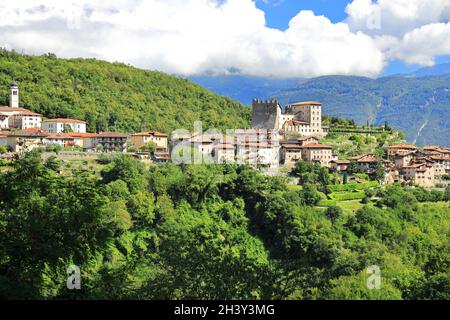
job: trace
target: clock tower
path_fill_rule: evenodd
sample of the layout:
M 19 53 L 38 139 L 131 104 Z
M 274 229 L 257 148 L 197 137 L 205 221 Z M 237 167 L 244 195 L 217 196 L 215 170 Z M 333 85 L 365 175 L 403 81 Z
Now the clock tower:
M 10 105 L 8 105 L 12 108 L 18 108 L 19 106 L 19 89 L 18 84 L 14 81 L 11 86 L 10 89 Z

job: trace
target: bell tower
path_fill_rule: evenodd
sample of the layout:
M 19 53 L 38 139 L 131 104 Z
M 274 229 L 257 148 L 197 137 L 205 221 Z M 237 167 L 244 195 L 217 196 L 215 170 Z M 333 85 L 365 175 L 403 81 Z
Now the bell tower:
M 8 105 L 12 108 L 18 108 L 19 106 L 19 89 L 18 84 L 14 81 L 11 86 L 10 89 L 10 105 Z

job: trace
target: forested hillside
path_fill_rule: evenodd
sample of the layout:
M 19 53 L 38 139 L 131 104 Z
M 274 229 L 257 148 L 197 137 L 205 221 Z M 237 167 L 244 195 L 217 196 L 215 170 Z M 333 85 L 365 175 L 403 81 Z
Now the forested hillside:
M 131 132 L 145 130 L 157 130 L 168 133 L 177 128 L 191 128 L 194 121 L 202 120 L 205 127 L 226 128 L 247 127 L 249 124 L 250 110 L 237 102 L 210 92 L 187 80 L 167 75 L 159 72 L 142 70 L 119 63 L 111 63 L 90 59 L 57 59 L 52 53 L 45 56 L 29 56 L 1 50 L 0 55 L 0 105 L 7 105 L 9 85 L 15 80 L 19 83 L 21 91 L 21 105 L 49 118 L 64 117 L 86 120 L 90 131 L 118 131 Z
M 366 196 L 359 202 L 334 200 L 335 204 L 326 209 L 318 205 L 324 191 L 342 195 L 341 189 L 349 190 L 353 185 L 332 185 L 334 179 L 327 169 L 316 165 L 299 162 L 293 173 L 299 177 L 301 185 L 288 185 L 284 179 L 268 177 L 249 167 L 229 165 L 156 165 L 148 169 L 139 161 L 120 155 L 102 159 L 102 169 L 77 171 L 53 158 L 43 161 L 39 153 L 31 152 L 21 159 L 11 161 L 7 170 L 0 170 L 0 299 L 317 299 L 449 299 L 449 214 L 450 186 L 445 192 L 403 187 L 397 185 L 366 190 Z M 66 286 L 67 267 L 75 264 L 81 269 L 81 290 L 69 291 Z M 368 266 L 377 265 L 381 271 L 381 286 L 377 289 L 367 288 Z

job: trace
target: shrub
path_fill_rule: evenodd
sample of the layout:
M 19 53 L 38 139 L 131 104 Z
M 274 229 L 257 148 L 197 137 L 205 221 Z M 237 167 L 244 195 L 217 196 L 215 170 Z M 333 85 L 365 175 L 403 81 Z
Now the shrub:
M 363 190 L 371 188 L 378 187 L 379 183 L 375 181 L 369 181 L 359 184 L 354 182 L 340 185 L 329 185 L 328 188 L 331 192 L 347 192 L 359 190 Z
M 329 207 L 325 212 L 325 214 L 330 220 L 335 221 L 341 217 L 343 213 L 343 209 L 337 206 L 331 206 L 333 207 Z
M 333 200 L 339 201 L 358 200 L 362 199 L 366 196 L 364 192 L 362 191 L 357 191 L 357 192 L 337 193 L 333 193 L 328 196 Z

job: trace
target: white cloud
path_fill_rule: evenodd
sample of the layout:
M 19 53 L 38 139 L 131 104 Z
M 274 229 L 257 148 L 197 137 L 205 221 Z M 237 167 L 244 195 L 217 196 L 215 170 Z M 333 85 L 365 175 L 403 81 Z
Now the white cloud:
M 392 57 L 402 60 L 409 64 L 415 64 L 427 66 L 431 66 L 435 64 L 435 56 L 450 54 L 450 23 L 435 23 L 433 24 L 428 24 L 419 28 L 417 28 L 405 34 L 396 47 L 395 46 L 391 53 Z
M 383 52 L 386 60 L 398 59 L 410 64 L 415 64 L 425 66 L 430 66 L 434 64 L 436 55 L 450 55 L 450 0 L 380 0 L 376 1 L 366 0 L 355 0 L 345 8 L 348 15 L 346 22 L 352 31 L 362 31 L 372 36 L 379 47 Z
M 368 34 L 402 36 L 407 32 L 420 27 L 431 23 L 448 22 L 450 18 L 450 0 L 380 0 L 376 1 L 368 0 L 354 0 L 348 5 L 346 9 L 348 16 L 346 20 L 352 30 L 363 31 Z M 369 22 L 375 19 L 379 21 L 379 26 L 375 29 Z
M 90 0 L 68 1 L 46 0 L 19 0 L 7 2 L 0 0 L 0 45 L 37 54 L 53 52 L 62 57 L 94 57 L 111 61 L 121 61 L 145 68 L 186 75 L 199 74 L 210 72 L 221 74 L 237 70 L 244 74 L 261 76 L 300 77 L 337 74 L 377 75 L 390 59 L 401 59 L 408 62 L 429 65 L 437 54 L 450 54 L 445 37 L 450 38 L 448 29 L 449 1 L 430 0 L 429 18 L 422 18 L 416 13 L 425 10 L 418 1 L 390 0 L 373 4 L 368 0 L 356 0 L 346 9 L 350 17 L 343 23 L 333 23 L 325 17 L 315 15 L 309 11 L 301 11 L 291 20 L 287 31 L 280 31 L 266 27 L 264 12 L 256 8 L 253 0 Z M 365 27 L 364 19 L 370 18 L 371 10 L 380 10 L 390 17 L 395 17 L 398 25 L 390 23 L 374 33 Z M 421 47 L 427 32 L 432 34 L 434 46 Z M 395 6 L 403 3 L 416 3 L 403 12 Z

